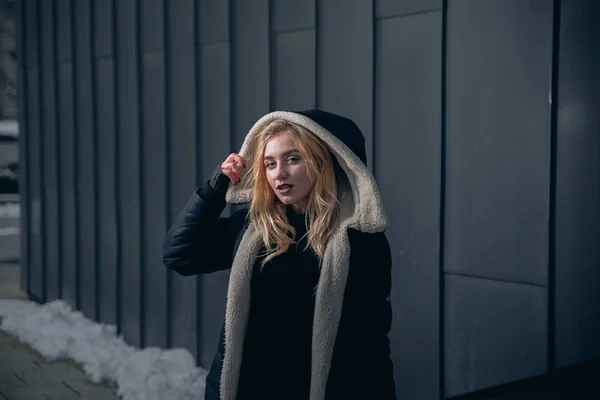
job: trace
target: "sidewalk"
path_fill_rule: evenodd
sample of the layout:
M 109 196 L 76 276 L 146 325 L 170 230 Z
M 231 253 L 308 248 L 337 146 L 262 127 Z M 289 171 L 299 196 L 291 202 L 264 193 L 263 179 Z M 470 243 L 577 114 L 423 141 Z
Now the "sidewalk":
M 40 354 L 10 335 L 0 331 L 0 400 L 62 400 L 79 399 L 102 400 L 117 400 L 116 387 L 112 385 L 94 384 L 74 362 L 66 361 L 47 362 Z M 27 298 L 19 289 L 19 266 L 15 264 L 0 263 L 0 299 L 15 298 Z
M 48 362 L 38 353 L 11 336 L 0 331 L 0 400 L 63 400 L 80 399 L 103 400 L 117 400 L 116 388 L 112 386 L 94 384 L 86 376 L 74 363 L 67 361 Z

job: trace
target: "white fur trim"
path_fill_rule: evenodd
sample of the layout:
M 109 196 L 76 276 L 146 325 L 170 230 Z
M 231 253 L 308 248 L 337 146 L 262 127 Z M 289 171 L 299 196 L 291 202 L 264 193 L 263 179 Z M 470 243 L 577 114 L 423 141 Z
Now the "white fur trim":
M 348 227 L 368 233 L 382 232 L 387 229 L 388 221 L 374 177 L 362 162 L 349 148 L 326 129 L 309 118 L 296 113 L 277 111 L 266 115 L 255 124 L 247 135 L 239 154 L 247 160 L 251 160 L 254 156 L 256 135 L 269 123 L 275 119 L 283 119 L 300 125 L 314 133 L 329 146 L 348 178 L 350 196 L 345 196 L 341 203 L 340 220 L 328 244 L 322 265 L 316 294 L 312 342 L 312 362 L 310 400 L 323 400 L 336 336 L 342 309 L 343 297 L 349 269 L 350 245 L 347 233 Z M 250 309 L 250 281 L 254 264 L 262 244 L 259 233 L 250 224 L 240 244 L 233 263 L 229 283 L 225 323 L 225 351 L 220 386 L 222 400 L 236 400 L 243 350 L 243 346 Z M 251 201 L 252 189 L 243 183 L 248 181 L 243 175 L 241 184 L 236 186 L 230 185 L 225 199 L 230 203 L 246 203 Z
M 249 225 L 241 241 L 233 263 L 228 286 L 228 295 L 226 305 L 225 332 L 225 353 L 221 375 L 221 399 L 235 399 L 237 394 L 245 334 L 249 315 L 251 294 L 250 289 L 250 281 L 254 263 L 262 244 L 260 236 L 253 226 Z

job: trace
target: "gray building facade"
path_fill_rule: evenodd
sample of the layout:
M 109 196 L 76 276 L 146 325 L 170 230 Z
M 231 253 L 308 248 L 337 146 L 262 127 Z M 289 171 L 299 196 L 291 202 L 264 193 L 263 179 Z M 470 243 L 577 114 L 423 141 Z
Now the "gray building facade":
M 16 88 L 17 84 L 16 79 L 17 72 L 16 53 L 16 45 L 15 40 L 16 34 L 14 1 L 8 0 L 4 0 L 0 2 L 0 120 L 12 120 L 16 119 Z
M 22 226 L 22 288 L 39 302 L 63 299 L 92 319 L 115 325 L 130 343 L 137 346 L 186 347 L 207 368 L 214 353 L 224 313 L 227 273 L 183 278 L 166 270 L 161 259 L 161 245 L 167 227 L 197 186 L 202 185 L 219 162 L 240 148 L 244 136 L 257 119 L 271 110 L 296 110 L 317 107 L 353 118 L 365 134 L 370 167 L 380 186 L 392 223 L 388 233 L 393 255 L 393 326 L 390 334 L 398 398 L 419 400 L 447 398 L 539 375 L 600 357 L 600 112 L 600 56 L 596 42 L 600 34 L 600 3 L 592 0 L 18 0 L 17 7 Z

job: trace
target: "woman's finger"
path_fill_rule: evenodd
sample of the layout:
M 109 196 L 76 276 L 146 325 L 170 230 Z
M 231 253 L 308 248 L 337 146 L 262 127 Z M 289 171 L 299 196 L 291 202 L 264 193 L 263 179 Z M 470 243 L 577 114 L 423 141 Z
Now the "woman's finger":
M 246 164 L 244 159 L 240 156 L 238 154 L 232 153 L 230 156 L 231 160 L 235 161 L 237 164 L 243 168 L 246 168 Z
M 234 164 L 238 165 L 242 168 L 246 168 L 246 163 L 244 159 L 240 156 L 234 153 L 231 153 L 223 163 L 222 165 Z
M 221 166 L 221 171 L 229 177 L 234 183 L 237 179 L 236 175 L 236 171 L 233 167 L 232 163 L 230 162 L 224 162 Z
M 242 169 L 246 168 L 246 164 L 243 158 L 237 154 L 231 153 L 227 158 L 221 165 L 221 169 L 229 178 L 235 185 L 241 181 L 242 173 Z
M 243 162 L 243 160 L 239 155 L 235 153 L 231 153 L 226 159 L 224 163 L 239 162 Z
M 241 179 L 241 174 L 239 170 L 237 169 L 235 165 L 233 165 L 232 168 L 233 173 L 234 173 L 235 179 L 236 181 L 234 183 L 238 184 Z
M 239 162 L 234 160 L 233 162 L 232 160 L 231 166 L 234 170 L 239 181 L 240 180 L 243 175 L 243 168 L 244 168 Z
M 223 171 L 224 174 L 229 177 L 230 181 L 235 184 L 237 184 L 238 180 L 238 178 L 234 170 L 230 168 L 225 168 Z
M 224 166 L 232 171 L 236 178 L 236 180 L 240 180 L 241 179 L 242 171 L 240 166 L 235 163 L 235 161 L 233 161 L 229 163 Z

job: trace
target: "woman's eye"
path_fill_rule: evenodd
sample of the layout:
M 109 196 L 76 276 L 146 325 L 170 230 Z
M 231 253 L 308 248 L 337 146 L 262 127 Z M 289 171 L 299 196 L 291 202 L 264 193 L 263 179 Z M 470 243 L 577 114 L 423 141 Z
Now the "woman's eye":
M 297 157 L 290 157 L 288 160 L 288 162 L 294 163 L 295 162 L 299 161 L 299 158 Z
M 273 167 L 275 164 L 274 162 L 269 162 L 264 165 L 268 168 L 269 168 Z

